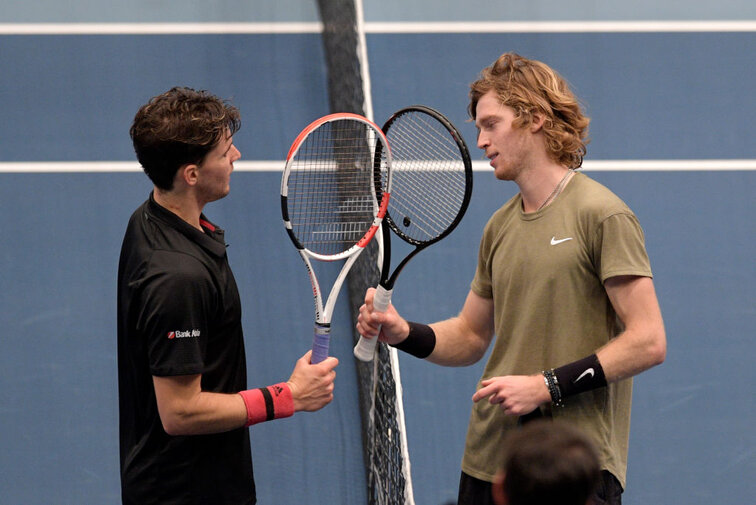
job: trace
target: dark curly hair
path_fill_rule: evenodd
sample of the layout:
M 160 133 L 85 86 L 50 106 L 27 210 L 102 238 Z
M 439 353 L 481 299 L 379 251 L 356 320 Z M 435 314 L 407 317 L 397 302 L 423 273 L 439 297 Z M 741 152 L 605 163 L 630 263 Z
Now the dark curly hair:
M 525 58 L 515 53 L 504 53 L 493 64 L 482 71 L 479 79 L 470 85 L 470 103 L 468 109 L 470 117 L 475 120 L 478 101 L 485 94 L 491 91 L 495 92 L 502 104 L 512 108 L 515 112 L 514 127 L 525 127 L 530 125 L 536 112 L 545 118 L 543 129 L 546 139 L 549 156 L 554 160 L 570 168 L 579 168 L 586 153 L 589 118 L 585 116 L 577 99 L 570 89 L 567 83 L 558 73 L 542 62 Z
M 160 189 L 171 190 L 176 172 L 182 165 L 201 162 L 209 151 L 228 134 L 232 135 L 238 131 L 241 125 L 240 114 L 236 107 L 205 91 L 182 87 L 174 87 L 168 91 L 152 98 L 137 111 L 131 127 L 130 133 L 137 159 L 152 182 Z

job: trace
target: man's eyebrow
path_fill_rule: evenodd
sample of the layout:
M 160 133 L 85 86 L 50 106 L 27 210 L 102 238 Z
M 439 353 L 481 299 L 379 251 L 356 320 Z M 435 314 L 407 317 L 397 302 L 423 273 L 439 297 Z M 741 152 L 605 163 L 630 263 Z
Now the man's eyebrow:
M 475 121 L 476 128 L 479 124 L 492 120 L 496 117 L 494 114 L 485 114 L 483 115 L 478 115 Z

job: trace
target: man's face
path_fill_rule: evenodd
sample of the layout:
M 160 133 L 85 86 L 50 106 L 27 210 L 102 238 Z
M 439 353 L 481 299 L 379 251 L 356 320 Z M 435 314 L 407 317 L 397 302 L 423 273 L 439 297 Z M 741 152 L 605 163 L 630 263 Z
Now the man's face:
M 233 145 L 233 139 L 230 134 L 223 137 L 213 149 L 209 152 L 198 166 L 198 170 L 199 176 L 197 185 L 198 193 L 205 204 L 225 197 L 230 191 L 230 176 L 233 169 L 233 163 L 241 157 L 239 150 Z
M 496 177 L 502 180 L 515 180 L 527 166 L 531 146 L 530 142 L 532 136 L 527 128 L 516 128 L 511 124 L 515 118 L 515 113 L 513 109 L 501 103 L 495 92 L 490 91 L 479 99 L 476 109 L 476 126 L 478 130 L 477 146 L 484 151 L 492 166 Z

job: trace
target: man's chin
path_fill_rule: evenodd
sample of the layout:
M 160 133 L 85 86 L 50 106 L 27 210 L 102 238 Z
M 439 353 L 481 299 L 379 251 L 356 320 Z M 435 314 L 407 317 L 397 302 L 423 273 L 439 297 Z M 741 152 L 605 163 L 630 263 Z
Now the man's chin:
M 509 181 L 513 180 L 513 175 L 509 172 L 505 170 L 500 170 L 494 169 L 494 175 L 496 179 L 504 181 Z
M 224 191 L 213 195 L 207 199 L 207 203 L 215 202 L 224 198 L 230 193 L 230 187 L 227 187 Z

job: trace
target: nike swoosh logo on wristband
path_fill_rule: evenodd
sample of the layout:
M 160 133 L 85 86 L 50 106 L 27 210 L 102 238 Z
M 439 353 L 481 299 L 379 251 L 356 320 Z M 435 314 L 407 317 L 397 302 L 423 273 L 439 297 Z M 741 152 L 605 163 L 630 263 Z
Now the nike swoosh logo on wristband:
M 590 375 L 592 379 L 593 378 L 595 374 L 594 369 L 592 368 L 588 368 L 579 376 L 573 381 L 573 383 L 577 383 L 578 382 L 587 375 Z

